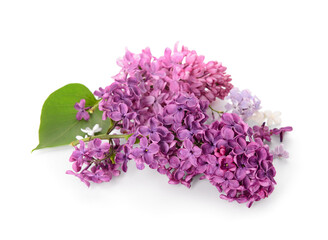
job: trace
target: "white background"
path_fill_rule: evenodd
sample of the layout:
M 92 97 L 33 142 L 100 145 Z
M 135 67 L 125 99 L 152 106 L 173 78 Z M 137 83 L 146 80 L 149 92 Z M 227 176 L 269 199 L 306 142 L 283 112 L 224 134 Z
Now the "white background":
M 19 1 L 9 0 L 0 2 L 0 53 L 1 107 L 0 238 L 5 239 L 257 239 L 297 239 L 302 236 L 308 239 L 327 239 L 327 140 L 327 89 L 324 84 L 327 80 L 328 48 L 327 25 L 328 21 L 326 1 L 160 1 Z M 275 161 L 277 187 L 269 198 L 256 203 L 249 209 L 244 205 L 229 203 L 220 199 L 217 190 L 206 181 L 195 181 L 191 189 L 167 184 L 167 178 L 150 169 L 139 171 L 131 161 L 128 174 L 123 174 L 109 183 L 93 184 L 89 189 L 77 179 L 64 173 L 71 166 L 68 160 L 73 148 L 63 147 L 30 152 L 37 144 L 39 121 L 42 104 L 50 93 L 68 83 L 78 82 L 87 85 L 92 91 L 110 84 L 112 76 L 117 73 L 116 59 L 124 54 L 126 46 L 133 52 L 138 52 L 148 45 L 155 56 L 163 54 L 165 47 L 173 47 L 176 41 L 206 56 L 206 60 L 218 60 L 228 67 L 227 72 L 232 75 L 233 84 L 242 89 L 248 88 L 262 100 L 263 109 L 281 110 L 284 127 L 291 124 L 295 130 L 286 137 L 286 147 L 290 153 L 290 159 Z

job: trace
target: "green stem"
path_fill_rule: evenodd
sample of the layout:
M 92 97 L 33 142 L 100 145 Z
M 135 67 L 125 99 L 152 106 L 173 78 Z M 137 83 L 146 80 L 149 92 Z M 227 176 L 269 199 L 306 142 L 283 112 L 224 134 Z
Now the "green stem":
M 98 109 L 99 104 L 102 99 L 101 99 L 97 100 L 97 101 L 94 106 L 89 109 L 88 111 L 90 114 L 94 114 L 92 113 L 94 112 L 97 107 Z
M 110 123 L 109 129 L 108 129 L 106 134 L 108 135 L 108 134 L 112 132 L 112 130 L 116 127 L 117 123 L 118 122 L 116 122 L 111 119 L 109 119 Z
M 210 106 L 209 107 L 210 109 L 215 112 L 221 115 L 222 113 L 223 115 L 224 111 L 218 111 L 214 109 Z
M 71 143 L 72 146 L 75 146 L 79 144 L 79 141 L 88 142 L 94 139 L 98 138 L 103 140 L 107 140 L 117 138 L 127 138 L 132 135 L 130 134 L 123 135 L 125 134 L 119 135 L 113 135 L 101 134 L 103 135 L 91 136 L 80 140 L 76 140 Z

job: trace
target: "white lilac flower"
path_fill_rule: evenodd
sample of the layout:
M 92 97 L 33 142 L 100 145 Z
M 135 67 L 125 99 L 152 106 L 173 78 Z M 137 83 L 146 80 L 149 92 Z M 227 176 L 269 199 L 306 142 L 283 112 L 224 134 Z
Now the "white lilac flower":
M 86 129 L 81 129 L 82 132 L 86 133 L 90 136 L 94 136 L 95 134 L 96 133 L 101 131 L 103 129 L 99 127 L 99 124 L 96 124 L 91 130 L 88 126 Z
M 79 136 L 80 135 L 76 136 L 77 141 L 78 140 L 81 140 L 88 137 L 88 135 L 85 135 L 85 137 Z
M 255 96 L 253 96 L 249 90 L 243 90 L 241 91 L 237 88 L 233 88 L 230 92 L 226 99 L 229 100 L 225 107 L 227 111 L 230 111 L 239 115 L 245 120 L 253 115 L 254 112 L 260 109 L 260 105 L 261 101 Z
M 270 111 L 266 111 L 264 112 L 266 119 L 267 117 L 267 126 L 272 127 L 270 126 L 279 125 L 281 124 L 281 120 L 280 115 L 281 117 L 281 112 L 277 111 L 274 112 Z
M 263 123 L 264 122 L 265 122 L 266 117 L 264 113 L 260 111 L 256 111 L 249 119 L 251 121 L 252 121 L 258 125 L 262 125 Z

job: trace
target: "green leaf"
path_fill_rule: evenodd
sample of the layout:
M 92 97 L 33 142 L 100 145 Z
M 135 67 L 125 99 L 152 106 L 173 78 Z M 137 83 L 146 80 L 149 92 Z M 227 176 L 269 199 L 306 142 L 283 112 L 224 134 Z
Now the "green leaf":
M 94 106 L 97 102 L 97 101 L 92 93 L 88 88 L 81 84 L 73 83 L 75 84 L 69 84 L 53 92 L 46 100 L 42 108 L 40 125 L 39 130 L 39 145 L 31 151 L 48 147 L 52 147 L 70 144 L 75 138 L 78 135 L 84 136 L 86 134 L 81 131 L 81 128 L 92 127 L 96 124 L 99 124 L 102 130 L 99 134 L 106 133 L 110 123 L 109 120 L 103 121 L 102 118 L 102 113 L 98 108 L 90 115 L 90 119 L 86 122 L 83 118 L 80 122 L 76 118 L 77 111 L 74 107 L 74 104 L 82 99 L 86 100 L 85 108 L 86 107 Z

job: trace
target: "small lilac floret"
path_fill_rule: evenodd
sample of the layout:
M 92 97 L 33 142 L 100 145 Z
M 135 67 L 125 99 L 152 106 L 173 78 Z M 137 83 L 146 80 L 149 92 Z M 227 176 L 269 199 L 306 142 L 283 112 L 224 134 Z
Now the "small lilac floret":
M 85 108 L 85 99 L 81 99 L 79 103 L 75 103 L 74 108 L 78 111 L 76 115 L 76 119 L 80 121 L 80 120 L 84 119 L 84 120 L 88 121 L 90 117 L 89 113 L 86 110 L 89 108 Z

